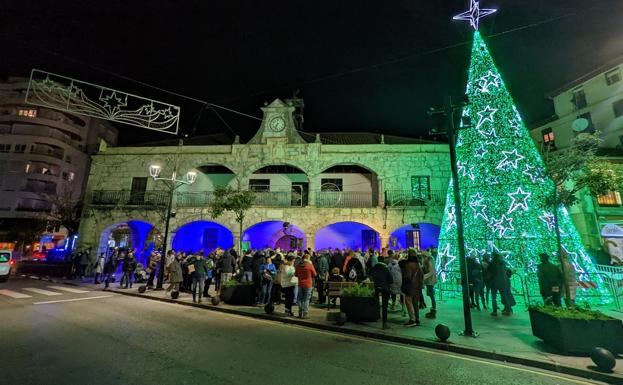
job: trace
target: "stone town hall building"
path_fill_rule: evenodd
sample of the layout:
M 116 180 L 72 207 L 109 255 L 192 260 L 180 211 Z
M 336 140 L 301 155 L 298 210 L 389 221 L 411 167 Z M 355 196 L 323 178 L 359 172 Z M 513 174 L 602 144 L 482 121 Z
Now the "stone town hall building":
M 132 246 L 144 255 L 162 239 L 168 191 L 162 182 L 149 178 L 149 165 L 160 164 L 163 176 L 170 176 L 176 160 L 181 177 L 189 170 L 197 173 L 196 182 L 175 191 L 170 225 L 169 246 L 179 250 L 210 250 L 217 246 L 232 247 L 242 237 L 244 247 L 259 248 L 279 246 L 283 249 L 311 247 L 318 250 L 330 247 L 347 248 L 385 247 L 402 248 L 409 246 L 424 248 L 436 245 L 450 174 L 448 145 L 407 138 L 364 133 L 332 134 L 311 134 L 298 131 L 294 107 L 278 99 L 263 108 L 263 119 L 256 135 L 247 143 L 218 143 L 214 136 L 188 139 L 184 145 L 160 145 L 106 148 L 102 146 L 93 159 L 86 195 L 86 206 L 80 232 L 81 244 L 103 252 L 109 246 Z M 214 186 L 225 185 L 256 191 L 254 206 L 248 211 L 240 235 L 233 215 L 228 212 L 216 219 L 212 218 L 208 207 Z

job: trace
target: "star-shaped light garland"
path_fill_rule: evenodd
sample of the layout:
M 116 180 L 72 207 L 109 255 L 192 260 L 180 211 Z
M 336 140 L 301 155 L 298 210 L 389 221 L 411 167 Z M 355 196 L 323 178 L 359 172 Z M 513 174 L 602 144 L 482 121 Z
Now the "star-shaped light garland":
M 448 221 L 446 225 L 446 228 L 449 229 L 456 225 L 456 207 L 453 205 L 449 207 L 447 214 Z
M 470 25 L 477 31 L 479 27 L 479 19 L 489 15 L 497 11 L 497 9 L 480 9 L 479 5 L 479 1 L 475 0 L 471 0 L 470 5 L 470 9 L 457 15 L 453 17 L 453 20 L 469 21 Z
M 523 174 L 529 177 L 532 183 L 535 183 L 543 181 L 543 179 L 539 171 L 536 167 L 529 165 L 531 164 L 526 164 L 525 168 L 524 169 Z
M 493 116 L 497 111 L 497 109 L 493 108 L 488 105 L 487 105 L 484 110 L 477 112 L 477 114 L 479 117 L 479 121 L 476 126 L 478 130 L 482 124 L 487 121 L 494 123 L 493 122 Z
M 511 252 L 507 251 L 503 251 L 498 248 L 493 241 L 487 241 L 489 248 L 489 250 L 491 254 L 496 253 L 502 256 L 503 260 L 507 261 L 511 255 Z
M 503 156 L 504 154 L 504 159 L 497 165 L 496 169 L 501 169 L 506 170 L 509 166 L 513 168 L 513 169 L 517 169 L 518 165 L 518 162 L 523 159 L 525 159 L 523 155 L 518 154 L 517 149 L 513 149 L 513 151 L 502 151 Z M 510 159 L 508 155 L 513 155 L 514 159 Z
M 438 252 L 438 256 L 436 265 L 437 271 L 441 271 L 441 277 L 445 282 L 446 276 L 446 272 L 449 266 L 457 257 L 450 254 L 450 243 L 446 243 L 445 247 L 440 251 Z
M 485 148 L 485 144 L 483 143 L 481 143 L 479 147 L 474 150 L 474 156 L 479 158 L 483 158 L 486 153 L 488 153 L 488 152 Z
M 490 221 L 485 211 L 487 209 L 487 205 L 482 203 L 483 199 L 481 193 L 478 193 L 471 197 L 469 204 L 474 213 L 474 218 L 481 217 L 486 221 Z
M 507 214 L 510 214 L 516 210 L 520 208 L 525 211 L 529 210 L 527 201 L 533 193 L 529 192 L 524 192 L 521 187 L 518 187 L 517 191 L 513 193 L 506 194 L 511 198 L 512 201 L 509 208 Z
M 498 220 L 492 219 L 493 224 L 494 232 L 499 232 L 499 237 L 505 237 L 507 231 L 511 230 L 515 230 L 512 224 L 514 218 L 510 218 L 505 215 L 507 214 L 503 214 L 501 218 Z
M 500 79 L 498 75 L 495 75 L 490 69 L 487 74 L 477 80 L 480 88 L 479 88 L 481 92 L 485 92 L 488 93 L 489 91 L 489 87 L 492 86 L 499 88 L 500 83 Z
M 104 97 L 100 97 L 100 101 L 104 102 L 103 108 L 108 108 L 110 114 L 112 114 L 116 111 L 121 109 L 119 108 L 122 107 L 127 106 L 127 94 L 125 100 L 121 97 L 117 95 L 115 91 Z
M 545 211 L 544 210 L 543 215 L 539 216 L 539 219 L 543 221 L 547 226 L 549 231 L 550 231 L 554 230 L 555 226 L 555 217 L 552 213 Z

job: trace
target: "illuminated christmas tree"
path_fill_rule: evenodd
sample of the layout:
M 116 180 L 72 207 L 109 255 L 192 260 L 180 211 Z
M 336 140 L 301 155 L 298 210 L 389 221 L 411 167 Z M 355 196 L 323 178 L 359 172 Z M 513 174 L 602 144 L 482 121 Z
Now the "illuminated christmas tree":
M 469 100 L 468 106 L 464 109 L 456 144 L 458 176 L 464 226 L 466 255 L 481 259 L 486 254 L 497 252 L 502 255 L 511 269 L 523 276 L 532 295 L 538 295 L 538 283 L 536 275 L 536 267 L 539 262 L 539 253 L 557 254 L 554 207 L 551 203 L 555 185 L 544 173 L 545 165 L 496 67 L 484 41 L 476 28 L 474 35 L 466 94 Z M 597 284 L 597 289 L 578 290 L 578 298 L 591 296 L 599 302 L 606 300 L 609 295 L 606 287 L 595 273 L 593 262 L 586 252 L 569 214 L 564 207 L 559 207 L 558 213 L 562 247 L 569 254 L 570 260 L 580 274 L 577 278 L 582 281 L 591 281 Z M 451 182 L 440 234 L 439 245 L 438 270 L 459 271 L 456 213 Z M 512 284 L 517 288 L 521 288 L 521 280 L 514 279 Z M 447 278 L 443 271 L 442 278 Z

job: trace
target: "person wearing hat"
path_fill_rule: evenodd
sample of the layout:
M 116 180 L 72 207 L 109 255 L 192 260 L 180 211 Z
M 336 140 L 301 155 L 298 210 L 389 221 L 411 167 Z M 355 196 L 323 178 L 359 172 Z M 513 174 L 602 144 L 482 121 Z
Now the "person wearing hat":
M 540 253 L 539 255 L 541 262 L 537 267 L 537 272 L 540 291 L 542 297 L 545 304 L 552 304 L 558 307 L 561 307 L 561 285 L 563 277 L 560 269 L 549 261 L 550 256 L 546 253 Z

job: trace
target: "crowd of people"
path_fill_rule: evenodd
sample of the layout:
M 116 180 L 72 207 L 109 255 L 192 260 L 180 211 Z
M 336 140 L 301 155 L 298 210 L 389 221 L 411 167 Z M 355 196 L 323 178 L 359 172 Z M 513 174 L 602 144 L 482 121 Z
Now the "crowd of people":
M 316 252 L 310 249 L 287 251 L 269 248 L 245 251 L 241 256 L 233 249 L 217 248 L 209 252 L 189 252 L 169 250 L 164 261 L 164 280 L 168 285 L 166 292 L 185 292 L 191 294 L 194 302 L 201 303 L 204 298 L 209 298 L 212 284 L 216 293 L 230 280 L 255 285 L 255 305 L 284 304 L 286 315 L 294 316 L 293 305 L 298 306 L 298 317 L 307 319 L 312 295 L 315 289 L 317 303 L 329 305 L 324 290 L 326 281 L 370 282 L 380 303 L 383 327 L 387 327 L 387 310 L 399 310 L 408 320 L 403 324 L 408 327 L 420 325 L 420 310 L 427 307 L 426 296 L 431 307 L 424 317 L 434 319 L 438 315 L 435 289 L 438 272 L 436 266 L 437 250 L 433 248 L 422 251 L 414 249 L 395 251 L 386 249 L 361 251 L 333 249 Z M 478 310 L 491 308 L 493 317 L 498 315 L 498 293 L 502 304 L 501 314 L 510 316 L 516 303 L 511 290 L 511 271 L 497 252 L 480 259 L 471 256 L 467 258 L 470 306 Z M 103 282 L 107 289 L 117 273 L 121 270 L 120 289 L 132 288 L 133 282 L 143 282 L 148 288 L 153 286 L 163 256 L 157 251 L 152 251 L 144 266 L 138 262 L 133 249 L 111 249 L 108 253 L 99 255 L 89 267 L 96 283 Z M 577 283 L 573 266 L 563 254 L 563 269 L 549 262 L 549 256 L 543 252 L 538 270 L 539 285 L 544 302 L 560 306 L 564 286 L 569 292 L 565 297 L 568 306 L 573 304 Z M 83 276 L 88 268 L 78 264 L 77 275 Z M 80 261 L 86 258 L 82 255 L 76 259 Z

